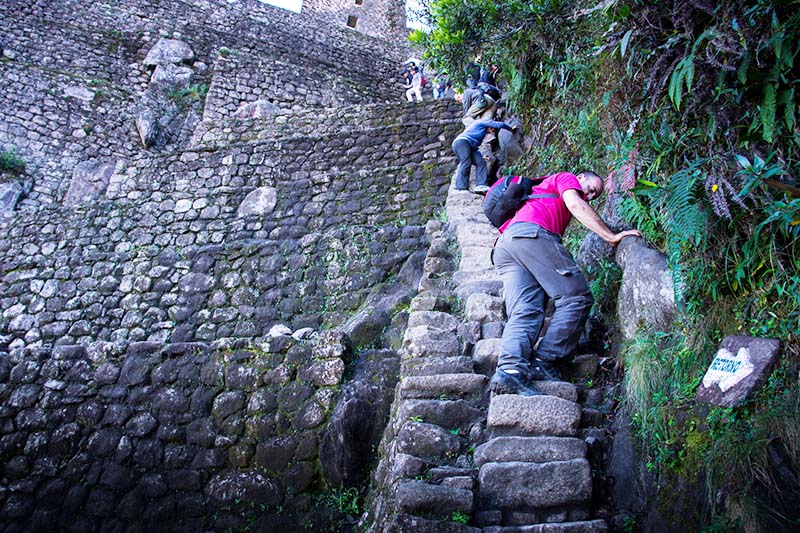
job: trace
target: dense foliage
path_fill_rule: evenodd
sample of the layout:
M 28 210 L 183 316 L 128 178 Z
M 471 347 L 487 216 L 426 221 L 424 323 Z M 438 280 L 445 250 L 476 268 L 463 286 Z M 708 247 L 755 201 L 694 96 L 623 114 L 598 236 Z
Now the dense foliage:
M 507 87 L 508 106 L 527 121 L 527 134 L 535 143 L 524 163 L 527 171 L 590 168 L 608 171 L 613 190 L 606 213 L 611 222 L 639 227 L 651 244 L 667 254 L 683 315 L 672 332 L 649 332 L 643 324 L 641 337 L 623 352 L 629 400 L 654 471 L 666 476 L 706 467 L 711 524 L 735 524 L 753 531 L 791 522 L 778 500 L 762 497 L 777 487 L 768 467 L 770 454 L 783 456 L 796 477 L 800 471 L 798 372 L 800 361 L 800 193 L 797 182 L 800 145 L 797 108 L 800 74 L 800 1 L 734 0 L 674 0 L 662 2 L 608 0 L 431 0 L 424 11 L 432 31 L 412 34 L 435 67 L 460 74 L 464 64 L 481 51 L 485 62 L 500 64 Z M 692 408 L 694 392 L 721 339 L 730 333 L 777 337 L 785 343 L 782 363 L 758 398 L 735 410 L 713 411 L 701 419 L 686 415 Z

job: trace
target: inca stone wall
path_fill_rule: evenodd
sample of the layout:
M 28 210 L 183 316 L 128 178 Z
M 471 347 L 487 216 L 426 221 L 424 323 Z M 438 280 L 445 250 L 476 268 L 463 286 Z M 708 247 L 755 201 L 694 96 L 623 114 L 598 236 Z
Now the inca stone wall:
M 182 531 L 313 527 L 331 529 L 313 495 L 343 482 L 362 482 L 382 428 L 398 372 L 397 355 L 390 350 L 375 350 L 387 328 L 402 328 L 402 307 L 430 237 L 424 227 L 442 209 L 454 163 L 448 146 L 459 127 L 456 104 L 402 104 L 394 69 L 408 54 L 404 44 L 395 45 L 311 12 L 294 14 L 253 1 L 28 1 L 3 2 L 0 11 L 3 28 L 0 97 L 0 146 L 25 160 L 25 173 L 1 178 L 27 182 L 31 191 L 0 218 L 0 529 L 90 531 L 155 528 Z M 336 325 L 346 325 L 359 343 L 354 352 Z M 344 435 L 360 434 L 359 442 L 341 444 Z
M 369 35 L 401 41 L 407 36 L 408 32 L 406 27 L 405 2 L 396 0 L 304 0 L 302 7 L 303 13 L 314 13 L 324 16 L 334 24 L 346 26 Z
M 289 529 L 310 520 L 308 495 L 323 483 L 318 449 L 347 364 L 353 355 L 340 333 L 328 332 L 302 340 L 283 335 L 264 337 L 246 348 L 211 349 L 206 343 L 133 343 L 126 345 L 96 342 L 83 346 L 59 346 L 50 351 L 21 350 L 0 358 L 0 428 L 0 455 L 3 465 L 3 481 L 0 493 L 0 530 L 53 531 L 97 531 L 154 528 L 159 531 L 193 531 L 275 527 L 283 522 Z
M 61 1 L 9 1 L 0 4 L 0 19 L 4 25 L 2 71 L 4 82 L 0 88 L 0 144 L 24 159 L 34 187 L 21 204 L 27 208 L 62 202 L 75 166 L 90 159 L 113 157 L 124 159 L 143 152 L 132 121 L 156 65 L 143 64 L 149 51 L 164 37 L 186 41 L 193 54 L 190 82 L 196 87 L 209 87 L 206 110 L 212 120 L 230 115 L 241 105 L 261 98 L 289 109 L 304 106 L 340 105 L 359 101 L 385 101 L 394 96 L 393 83 L 396 65 L 407 52 L 386 42 L 328 24 L 324 18 L 292 13 L 251 0 L 240 2 L 219 1 L 198 3 L 176 0 L 154 4 L 146 1 L 118 2 Z

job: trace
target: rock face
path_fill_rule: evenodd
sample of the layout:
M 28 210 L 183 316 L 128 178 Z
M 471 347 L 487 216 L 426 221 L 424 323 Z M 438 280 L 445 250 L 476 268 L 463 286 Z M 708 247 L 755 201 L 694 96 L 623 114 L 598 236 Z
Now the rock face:
M 104 196 L 112 175 L 115 171 L 116 165 L 115 161 L 108 162 L 96 160 L 91 160 L 85 162 L 79 163 L 75 168 L 72 179 L 64 200 L 65 206 L 86 204 L 103 196 Z
M 760 389 L 777 363 L 780 353 L 780 340 L 740 336 L 730 336 L 723 339 L 721 346 L 705 375 L 697 392 L 697 400 L 725 407 L 735 407 Z
M 616 261 L 624 271 L 619 293 L 618 313 L 620 325 L 623 335 L 627 338 L 633 338 L 640 328 L 646 328 L 655 331 L 668 331 L 678 311 L 676 306 L 674 287 L 671 273 L 667 266 L 665 257 L 658 252 L 644 245 L 643 240 L 636 238 L 626 238 L 617 246 Z

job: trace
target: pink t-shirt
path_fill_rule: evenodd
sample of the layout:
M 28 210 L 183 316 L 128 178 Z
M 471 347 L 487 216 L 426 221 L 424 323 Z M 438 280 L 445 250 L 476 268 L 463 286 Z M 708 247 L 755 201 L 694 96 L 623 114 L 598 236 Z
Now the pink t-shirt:
M 558 194 L 559 198 L 551 197 L 529 199 L 518 211 L 514 216 L 499 228 L 499 232 L 503 233 L 509 226 L 517 222 L 529 222 L 534 223 L 551 232 L 562 236 L 573 216 L 567 208 L 561 196 L 569 189 L 577 189 L 583 197 L 582 187 L 576 176 L 567 172 L 561 172 L 547 177 L 539 185 L 534 187 L 531 194 Z

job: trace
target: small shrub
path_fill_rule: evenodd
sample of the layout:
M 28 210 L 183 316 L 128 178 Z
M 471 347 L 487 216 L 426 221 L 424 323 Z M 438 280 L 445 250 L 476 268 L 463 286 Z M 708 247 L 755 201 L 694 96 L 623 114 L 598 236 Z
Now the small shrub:
M 451 521 L 459 524 L 466 525 L 469 520 L 469 516 L 459 511 L 454 511 L 451 517 Z
M 25 166 L 25 162 L 20 157 L 16 156 L 13 149 L 7 150 L 0 151 L 0 172 L 7 172 L 15 174 L 23 173 Z

